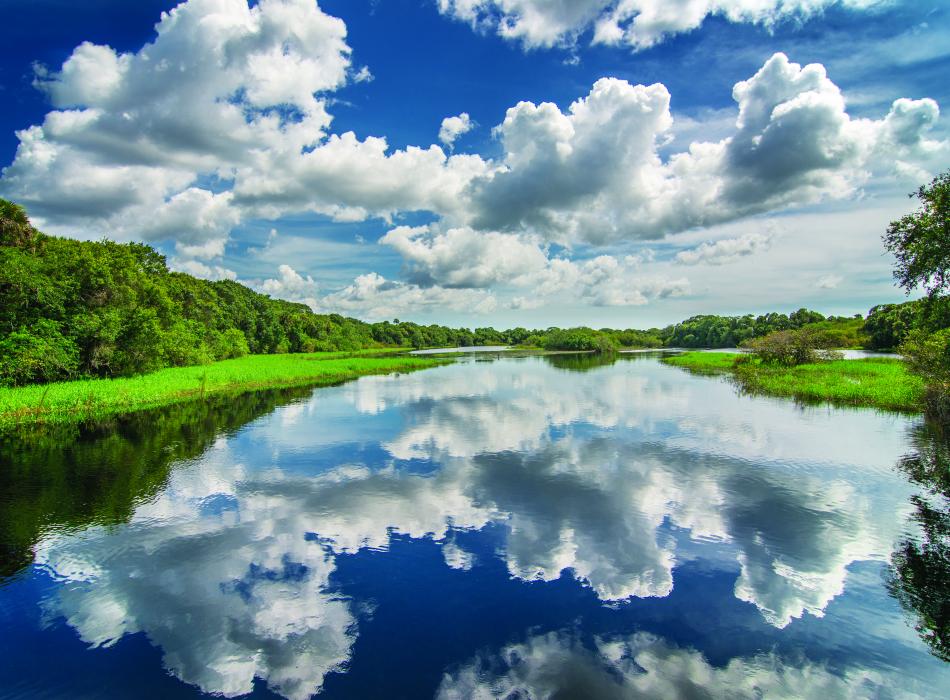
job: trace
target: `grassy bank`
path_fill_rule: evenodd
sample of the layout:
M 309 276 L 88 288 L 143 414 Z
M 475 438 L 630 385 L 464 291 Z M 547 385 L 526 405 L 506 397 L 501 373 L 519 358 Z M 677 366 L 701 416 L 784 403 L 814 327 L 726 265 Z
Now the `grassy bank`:
M 755 361 L 735 365 L 736 353 L 716 353 L 688 352 L 664 358 L 663 362 L 701 373 L 730 373 L 742 389 L 754 393 L 795 398 L 804 401 L 828 401 L 836 404 L 873 407 L 882 409 L 912 412 L 920 411 L 923 393 L 923 384 L 919 378 L 907 372 L 902 361 L 890 358 L 865 358 L 786 367 L 764 365 Z
M 0 430 L 26 424 L 82 422 L 226 393 L 240 393 L 261 389 L 308 385 L 331 385 L 365 375 L 410 371 L 442 364 L 448 360 L 376 351 L 363 351 L 355 353 L 332 353 L 253 355 L 201 366 L 171 368 L 136 377 L 65 382 L 14 388 L 0 388 Z

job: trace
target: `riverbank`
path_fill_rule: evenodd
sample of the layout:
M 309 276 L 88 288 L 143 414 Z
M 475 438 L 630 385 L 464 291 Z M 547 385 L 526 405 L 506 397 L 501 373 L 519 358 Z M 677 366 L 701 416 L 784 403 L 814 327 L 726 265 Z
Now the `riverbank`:
M 698 373 L 709 374 L 729 373 L 743 391 L 768 395 L 793 398 L 804 401 L 825 401 L 841 405 L 862 406 L 906 412 L 920 412 L 923 394 L 923 382 L 907 371 L 903 362 L 897 359 L 876 357 L 859 359 L 849 359 L 790 367 L 768 366 L 755 361 L 738 364 L 734 361 L 741 353 L 686 352 L 664 358 L 662 362 Z
M 49 424 L 77 423 L 204 398 L 209 395 L 238 394 L 256 390 L 308 385 L 321 386 L 336 384 L 365 375 L 412 371 L 446 363 L 446 359 L 418 357 L 378 350 L 351 353 L 337 352 L 298 354 L 255 355 L 198 366 L 171 368 L 145 375 L 125 378 L 85 380 L 0 389 L 0 429 L 40 423 Z

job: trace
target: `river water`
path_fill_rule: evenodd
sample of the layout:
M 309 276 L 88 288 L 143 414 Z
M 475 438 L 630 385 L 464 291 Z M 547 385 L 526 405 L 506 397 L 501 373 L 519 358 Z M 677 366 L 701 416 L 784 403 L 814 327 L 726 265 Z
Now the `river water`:
M 915 417 L 741 395 L 723 378 L 695 376 L 643 354 L 615 359 L 562 355 L 547 357 L 468 356 L 451 365 L 409 374 L 369 377 L 337 387 L 262 393 L 141 414 L 97 430 L 27 433 L 0 442 L 0 698 L 194 698 L 209 695 L 299 698 L 412 698 L 947 697 L 950 685 L 945 632 L 931 610 L 946 593 L 945 534 L 926 515 L 947 516 L 927 468 L 944 447 Z

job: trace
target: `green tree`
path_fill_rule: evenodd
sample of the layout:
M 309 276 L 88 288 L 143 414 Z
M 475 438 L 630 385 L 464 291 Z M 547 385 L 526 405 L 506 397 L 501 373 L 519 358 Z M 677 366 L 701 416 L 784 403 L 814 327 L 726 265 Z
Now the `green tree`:
M 917 211 L 891 223 L 884 237 L 885 248 L 896 257 L 894 277 L 907 293 L 918 287 L 923 288 L 931 298 L 947 291 L 950 286 L 950 169 L 910 196 L 919 199 L 922 204 Z

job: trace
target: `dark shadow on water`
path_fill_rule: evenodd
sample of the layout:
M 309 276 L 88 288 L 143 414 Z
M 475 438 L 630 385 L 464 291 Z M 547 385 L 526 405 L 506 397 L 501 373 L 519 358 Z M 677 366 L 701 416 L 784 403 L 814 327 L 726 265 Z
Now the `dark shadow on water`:
M 312 388 L 294 388 L 212 398 L 119 417 L 90 426 L 53 426 L 26 428 L 0 435 L 0 585 L 33 562 L 35 542 L 45 533 L 58 530 L 75 530 L 95 524 L 107 525 L 127 522 L 136 506 L 162 490 L 174 462 L 199 456 L 223 433 L 231 432 L 279 407 L 310 395 Z
M 915 617 L 915 627 L 934 655 L 950 662 L 950 426 L 929 422 L 915 428 L 912 438 L 915 451 L 900 460 L 898 466 L 911 480 L 924 488 L 926 493 L 911 498 L 915 509 L 914 519 L 920 527 L 919 537 L 908 537 L 901 541 L 892 556 L 888 582 L 890 593 Z

